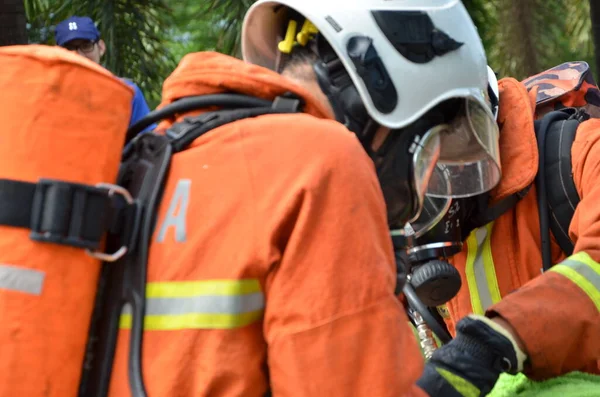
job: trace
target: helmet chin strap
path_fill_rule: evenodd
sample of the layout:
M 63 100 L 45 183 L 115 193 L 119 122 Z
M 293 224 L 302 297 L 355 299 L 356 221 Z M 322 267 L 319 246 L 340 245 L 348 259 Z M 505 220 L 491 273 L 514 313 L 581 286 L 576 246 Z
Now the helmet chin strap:
M 376 132 L 381 127 L 371 118 L 369 118 L 366 123 L 361 133 L 357 134 L 358 138 L 368 155 L 374 160 L 377 155 L 377 151 L 373 149 L 373 141 L 375 137 Z
M 313 67 L 319 86 L 329 101 L 337 121 L 345 125 L 348 129 L 356 134 L 366 150 L 370 152 L 371 141 L 378 126 L 369 115 L 356 88 L 353 83 L 343 64 L 331 47 L 321 35 L 317 34 L 312 43 L 311 48 L 318 58 Z

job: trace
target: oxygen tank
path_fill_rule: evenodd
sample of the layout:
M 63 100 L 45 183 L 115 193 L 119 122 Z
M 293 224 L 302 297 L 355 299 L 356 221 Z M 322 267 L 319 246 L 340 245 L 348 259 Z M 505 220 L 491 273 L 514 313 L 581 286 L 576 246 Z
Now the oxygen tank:
M 107 70 L 77 54 L 58 47 L 30 45 L 0 47 L 0 178 L 35 183 L 42 177 L 90 185 L 116 182 L 121 152 L 130 118 L 133 91 Z M 79 248 L 33 241 L 27 228 L 0 226 L 0 397 L 71 397 L 77 394 L 101 262 Z

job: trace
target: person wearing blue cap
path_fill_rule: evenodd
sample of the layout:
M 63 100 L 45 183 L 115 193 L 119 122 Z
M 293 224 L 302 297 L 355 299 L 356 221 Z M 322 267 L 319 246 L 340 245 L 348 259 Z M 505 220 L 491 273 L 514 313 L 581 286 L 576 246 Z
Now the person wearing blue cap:
M 99 31 L 90 17 L 72 16 L 56 25 L 55 36 L 56 44 L 68 50 L 76 52 L 96 63 L 100 65 L 100 61 L 106 50 L 106 46 L 100 35 Z M 127 84 L 134 89 L 135 93 L 132 103 L 132 112 L 130 122 L 130 126 L 134 124 L 150 112 L 149 107 L 141 90 L 133 81 L 125 78 L 120 78 Z M 157 125 L 150 125 L 145 131 L 154 129 Z

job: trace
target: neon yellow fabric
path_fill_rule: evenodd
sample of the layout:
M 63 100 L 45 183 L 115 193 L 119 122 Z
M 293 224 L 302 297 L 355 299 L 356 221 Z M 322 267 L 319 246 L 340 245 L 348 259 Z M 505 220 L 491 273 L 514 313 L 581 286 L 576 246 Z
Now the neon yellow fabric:
M 600 376 L 577 372 L 573 372 L 566 375 L 548 380 L 543 382 L 534 382 L 522 374 L 514 376 L 503 374 L 488 397 L 592 397 L 596 397 L 600 396 Z

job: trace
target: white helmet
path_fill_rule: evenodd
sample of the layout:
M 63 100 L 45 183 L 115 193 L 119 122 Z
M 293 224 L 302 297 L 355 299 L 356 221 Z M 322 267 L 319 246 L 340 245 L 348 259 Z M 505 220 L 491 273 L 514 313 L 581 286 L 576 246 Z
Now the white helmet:
M 413 220 L 418 216 L 425 192 L 438 197 L 465 197 L 485 192 L 496 186 L 500 178 L 500 169 L 497 127 L 487 100 L 488 80 L 487 62 L 484 49 L 476 28 L 462 3 L 456 0 L 259 0 L 247 12 L 242 29 L 242 53 L 245 61 L 278 71 L 283 53 L 290 53 L 293 46 L 314 43 L 320 60 L 314 66 L 321 87 L 330 101 L 338 119 L 363 139 L 365 126 L 380 125 L 395 130 L 411 130 L 415 141 L 402 143 L 412 155 L 413 189 L 419 198 L 413 201 Z M 386 195 L 386 182 L 396 194 L 403 189 L 389 181 L 393 175 L 382 178 L 382 169 L 378 165 L 378 173 L 390 212 L 394 199 Z M 407 168 L 406 164 L 399 166 L 390 160 L 388 170 Z M 431 117 L 429 111 L 443 112 L 444 120 L 438 121 L 439 117 Z M 370 150 L 370 142 L 362 142 L 366 149 Z M 438 125 L 427 125 L 429 118 Z M 396 139 L 401 134 L 389 134 Z
M 348 72 L 371 118 L 379 124 L 394 129 L 402 128 L 414 122 L 436 105 L 448 99 L 459 97 L 471 98 L 486 106 L 484 93 L 488 82 L 485 52 L 476 28 L 462 3 L 455 0 L 258 0 L 246 14 L 242 31 L 242 54 L 246 61 L 275 70 L 278 53 L 278 45 L 287 22 L 278 6 L 288 7 L 298 12 L 311 22 L 332 47 Z M 391 80 L 396 98 L 386 98 L 384 104 L 372 87 L 368 89 L 349 53 L 349 47 L 357 34 L 369 37 L 375 50 Z M 445 52 L 443 47 L 452 46 L 453 42 L 461 47 Z

